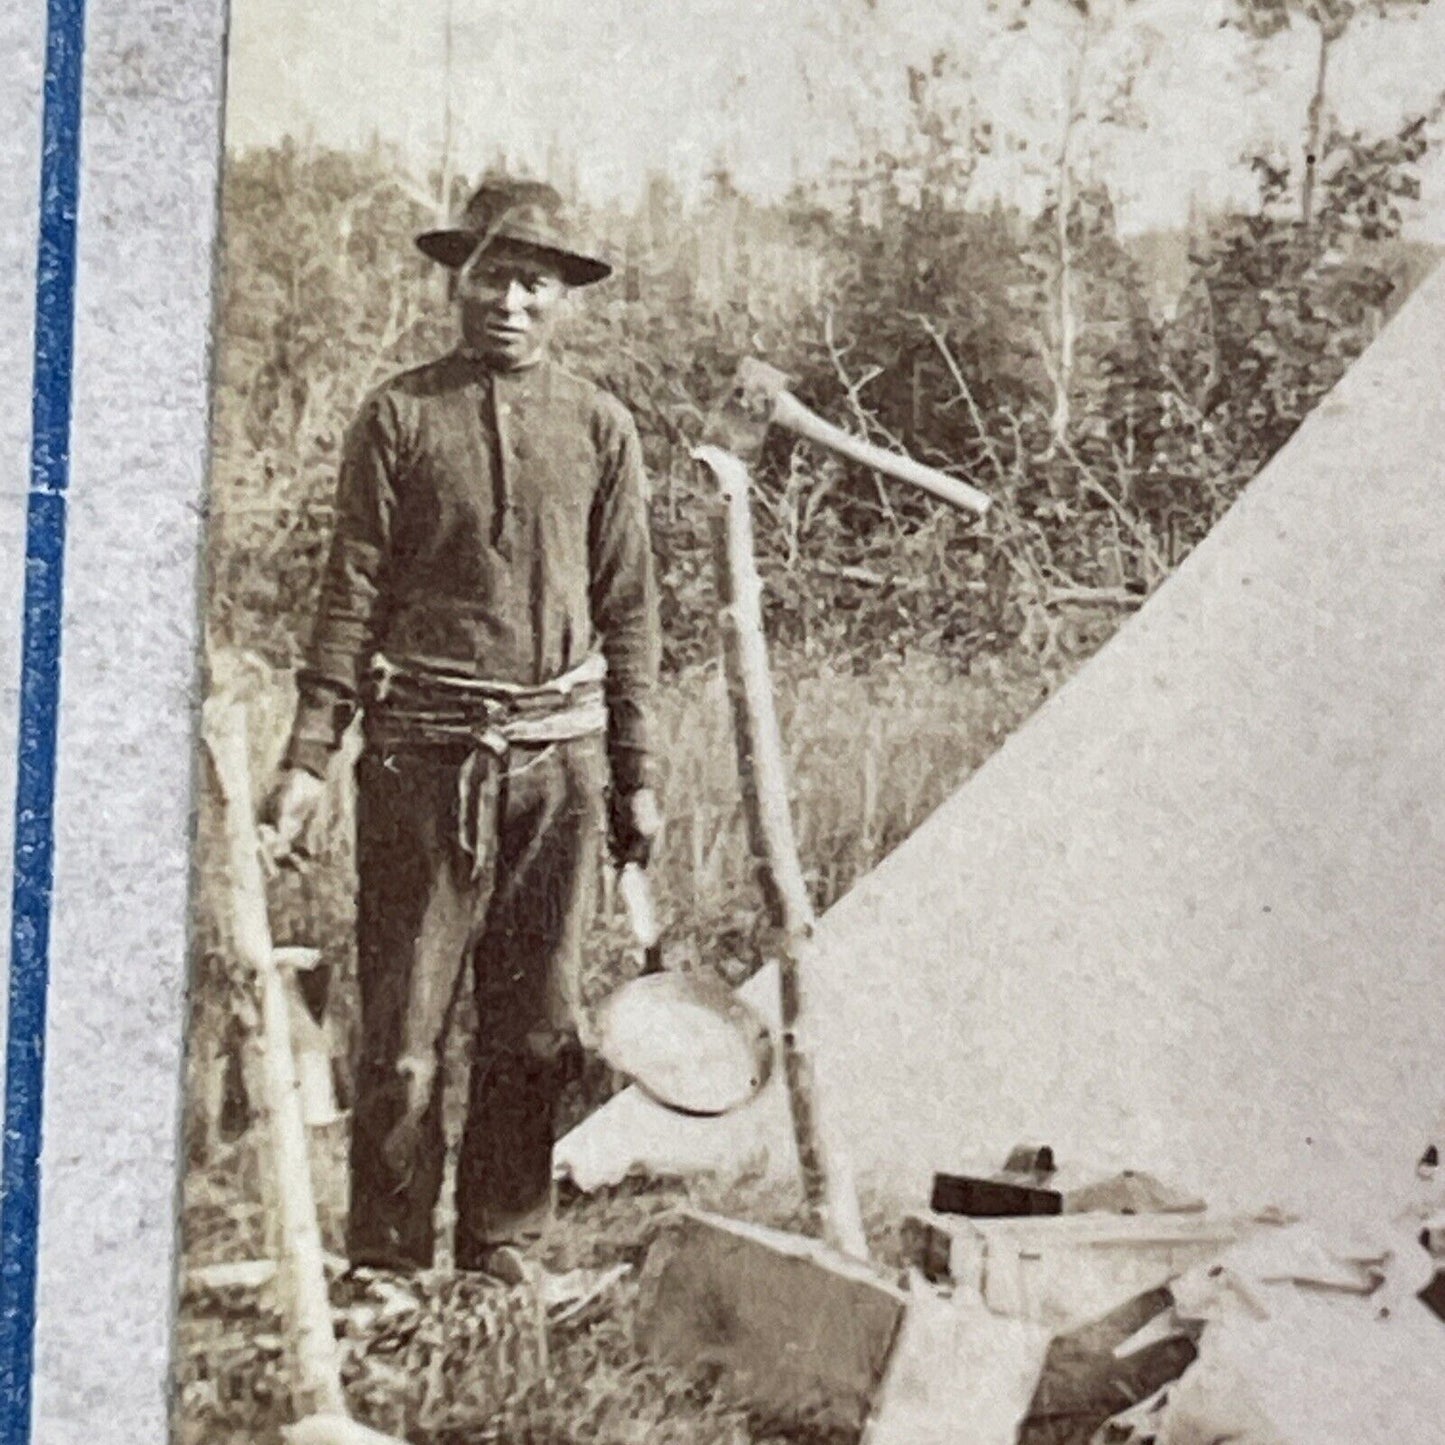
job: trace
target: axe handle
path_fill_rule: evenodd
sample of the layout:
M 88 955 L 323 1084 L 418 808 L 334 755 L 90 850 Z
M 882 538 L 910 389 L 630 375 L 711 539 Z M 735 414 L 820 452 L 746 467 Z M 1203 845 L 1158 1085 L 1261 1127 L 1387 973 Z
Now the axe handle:
M 800 436 L 844 457 L 892 478 L 915 486 L 960 509 L 978 516 L 986 515 L 992 500 L 979 490 L 944 473 L 860 439 L 825 421 L 788 392 L 782 392 L 775 398 L 772 418 L 773 422 Z
M 308 1145 L 292 1043 L 289 1007 L 269 925 L 260 845 L 255 822 L 245 712 L 243 704 L 214 697 L 205 703 L 203 736 L 222 798 L 231 949 L 258 991 L 262 1097 L 269 1157 L 264 1161 L 280 1218 L 284 1314 L 292 1348 L 292 1398 L 297 1414 L 346 1415 L 339 1352 L 333 1328 Z

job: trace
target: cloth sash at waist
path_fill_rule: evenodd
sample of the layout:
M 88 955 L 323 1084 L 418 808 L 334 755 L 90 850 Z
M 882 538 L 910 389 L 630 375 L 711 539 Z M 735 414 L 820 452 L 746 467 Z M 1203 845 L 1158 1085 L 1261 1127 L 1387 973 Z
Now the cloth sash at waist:
M 540 748 L 602 734 L 607 724 L 604 689 L 606 665 L 601 653 L 592 653 L 575 667 L 544 684 L 529 686 L 478 678 L 415 659 L 400 661 L 378 654 L 371 669 L 365 711 L 366 735 L 372 747 L 383 750 L 443 747 L 465 751 L 457 779 L 457 843 L 472 861 L 473 877 L 481 873 L 489 859 L 489 831 L 500 786 L 513 746 Z

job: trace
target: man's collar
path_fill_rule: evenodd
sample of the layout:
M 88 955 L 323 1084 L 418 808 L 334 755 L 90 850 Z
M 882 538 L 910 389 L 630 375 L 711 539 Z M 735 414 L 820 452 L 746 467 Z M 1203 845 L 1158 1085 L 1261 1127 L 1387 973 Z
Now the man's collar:
M 498 377 L 517 376 L 536 372 L 551 364 L 551 359 L 545 350 L 541 351 L 533 358 L 517 366 L 505 368 L 496 367 L 478 352 L 460 345 L 453 350 L 453 356 L 468 367 L 478 369 Z

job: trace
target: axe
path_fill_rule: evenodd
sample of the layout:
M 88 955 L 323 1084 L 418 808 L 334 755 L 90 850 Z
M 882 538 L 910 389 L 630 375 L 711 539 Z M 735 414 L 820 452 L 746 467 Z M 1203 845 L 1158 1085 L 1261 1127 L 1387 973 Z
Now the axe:
M 756 358 L 745 358 L 738 367 L 730 387 L 709 417 L 708 439 L 750 463 L 757 461 L 769 427 L 777 425 L 846 459 L 872 469 L 881 474 L 912 485 L 968 513 L 983 517 L 992 503 L 987 495 L 947 474 L 863 440 L 824 420 L 798 400 L 787 388 L 789 379 L 780 370 Z

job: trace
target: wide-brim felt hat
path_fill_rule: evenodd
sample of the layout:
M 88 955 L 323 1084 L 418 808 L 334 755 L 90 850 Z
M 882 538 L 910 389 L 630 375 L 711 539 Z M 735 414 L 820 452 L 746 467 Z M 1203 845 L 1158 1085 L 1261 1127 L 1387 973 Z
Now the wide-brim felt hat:
M 555 265 L 566 284 L 579 287 L 600 281 L 612 274 L 612 266 L 579 238 L 560 194 L 547 183 L 506 178 L 488 178 L 472 193 L 460 218 L 452 226 L 426 231 L 416 237 L 416 245 L 425 255 L 451 269 L 461 269 L 481 248 L 503 246 L 535 252 Z

